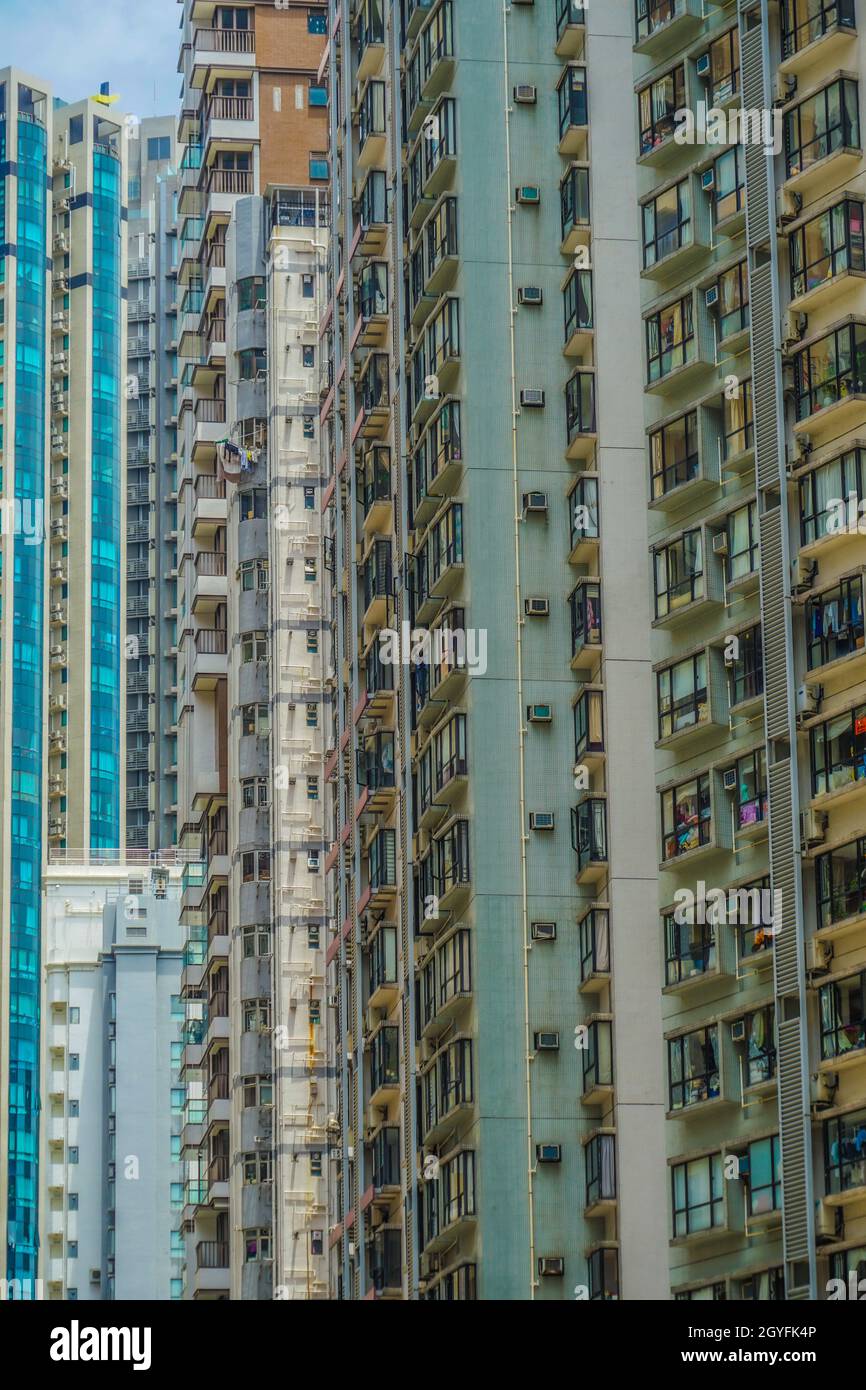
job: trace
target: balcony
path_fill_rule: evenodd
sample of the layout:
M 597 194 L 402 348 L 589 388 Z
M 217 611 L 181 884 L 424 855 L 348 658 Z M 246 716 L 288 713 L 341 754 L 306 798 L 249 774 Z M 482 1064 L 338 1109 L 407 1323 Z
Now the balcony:
M 665 788 L 660 792 L 662 841 L 661 869 L 690 865 L 693 860 L 732 850 L 731 818 L 726 807 L 723 812 L 718 805 L 720 790 L 719 774 L 712 771 L 698 774 L 688 780 Z
M 594 475 L 582 474 L 569 497 L 570 543 L 569 563 L 591 567 L 592 573 L 597 573 L 600 537 L 598 497 L 598 478 Z
M 608 870 L 608 859 L 606 813 L 606 799 L 602 797 L 588 797 L 571 810 L 572 845 L 577 857 L 576 883 L 594 885 L 606 877 Z
M 863 243 L 863 203 L 849 198 L 840 201 L 819 215 L 801 223 L 789 236 L 791 302 L 788 309 L 795 313 L 810 313 L 818 308 L 825 309 L 862 288 L 862 278 L 866 272 L 866 255 Z
M 807 597 L 804 605 L 807 661 L 807 668 L 813 676 L 824 678 L 844 676 L 851 682 L 861 678 L 866 668 L 866 621 L 864 615 L 864 572 L 858 571 L 841 579 L 831 587 Z
M 396 835 L 394 829 L 381 829 L 373 837 L 368 846 L 368 888 L 362 898 L 364 907 L 380 908 L 390 904 L 396 894 L 397 888 L 396 853 Z M 359 904 L 359 911 L 363 910 Z
M 559 153 L 582 161 L 588 157 L 589 127 L 586 78 L 586 69 L 578 65 L 569 65 L 557 88 L 559 124 Z
M 357 310 L 361 325 L 358 340 L 362 346 L 382 346 L 386 340 L 389 324 L 389 302 L 388 271 L 387 262 L 370 262 L 360 271 L 357 283 Z
M 806 77 L 815 62 L 847 66 L 845 59 L 855 37 L 855 0 L 823 0 L 822 4 L 799 8 L 799 13 L 786 14 L 787 6 L 782 6 L 782 58 L 779 68 L 780 73 L 797 77 L 801 73 Z
M 373 533 L 389 529 L 393 513 L 391 454 L 388 448 L 374 445 L 364 456 L 359 471 L 360 488 L 364 511 L 364 535 L 369 538 Z
M 255 67 L 255 29 L 204 27 L 194 30 L 190 68 L 190 86 L 194 89 L 206 86 L 209 69 L 226 69 L 241 76 L 250 75 Z
M 380 925 L 376 929 L 369 946 L 369 985 L 368 1004 L 370 1008 L 390 1011 L 399 996 L 399 975 L 397 963 L 397 928 L 392 926 Z
M 400 1153 L 400 1126 L 387 1126 L 378 1130 L 372 1141 L 372 1181 L 375 1193 L 374 1201 L 383 1196 L 390 1202 L 391 1198 L 397 1195 L 400 1189 L 401 1158 Z
M 440 914 L 449 913 L 458 909 L 467 899 L 471 882 L 468 835 L 468 820 L 455 819 L 434 839 L 434 873 Z
M 846 1070 L 866 1060 L 866 976 L 861 972 L 832 982 L 821 987 L 818 992 L 820 1025 L 821 1071 Z
M 435 515 L 442 498 L 455 493 L 462 473 L 461 410 L 459 401 L 448 398 L 444 401 L 428 422 L 412 458 L 412 475 L 414 504 L 413 525 L 418 530 Z
M 556 0 L 555 31 L 556 38 L 555 51 L 558 56 L 566 59 L 577 58 L 583 55 L 585 40 L 586 8 L 582 0 Z
M 239 131 L 235 127 L 253 122 L 255 115 L 253 97 L 224 96 L 214 95 L 207 103 L 205 110 L 203 137 L 205 142 L 210 139 L 250 139 L 250 133 L 243 129 Z
M 806 204 L 819 196 L 828 177 L 836 188 L 860 165 L 862 154 L 857 81 L 847 78 L 840 78 L 784 112 L 785 188 L 800 195 Z
M 375 539 L 363 561 L 363 615 L 362 624 L 364 629 L 381 628 L 387 625 L 393 598 L 393 581 L 391 544 L 389 540 Z
M 385 30 L 383 0 L 363 0 L 356 26 L 357 66 L 356 79 L 360 84 L 380 73 L 385 55 Z
M 388 200 L 387 175 L 383 170 L 371 170 L 368 174 L 356 203 L 358 222 L 361 232 L 358 249 L 362 255 L 379 255 L 384 251 L 390 222 Z
M 226 437 L 226 403 L 224 399 L 200 399 L 195 402 L 194 415 L 195 423 L 193 439 L 192 458 L 196 461 L 214 457 L 216 444 Z
M 814 809 L 836 809 L 840 804 L 855 799 L 861 803 L 866 785 L 866 706 L 858 704 L 814 725 L 809 730 L 812 775 L 811 779 L 812 805 Z
M 580 977 L 579 992 L 584 995 L 592 995 L 603 991 L 610 982 L 610 947 L 609 914 L 608 909 L 593 907 L 579 919 Z
M 377 719 L 386 719 L 395 698 L 395 667 L 393 662 L 383 662 L 377 633 L 367 651 L 364 660 L 364 681 L 366 696 L 365 715 Z
M 193 492 L 192 521 L 192 538 L 200 543 L 208 536 L 212 536 L 216 529 L 226 525 L 228 515 L 226 489 L 226 482 L 213 474 L 196 474 Z
M 698 36 L 703 20 L 703 0 L 635 0 L 635 51 L 658 61 L 669 52 L 687 45 Z
M 383 438 L 390 420 L 390 381 L 389 360 L 387 354 L 379 352 L 371 352 L 362 367 L 357 396 L 361 408 L 355 428 L 363 438 Z
M 385 117 L 386 100 L 385 95 L 386 87 L 384 81 L 368 81 L 360 102 L 358 113 L 358 145 L 357 166 L 362 169 L 383 165 L 386 156 L 387 144 L 387 131 Z
M 370 1059 L 370 1084 L 369 1105 L 374 1106 L 385 1106 L 399 1094 L 400 1084 L 399 1026 L 383 1025 L 372 1037 L 368 1048 Z
M 192 686 L 194 691 L 215 689 L 219 680 L 227 676 L 227 632 L 223 629 L 202 628 L 195 633 Z
M 377 814 L 389 811 L 393 806 L 396 799 L 395 759 L 394 736 L 390 733 L 377 733 L 366 737 L 357 751 L 357 784 L 368 792 L 364 810 Z
M 832 331 L 812 339 L 798 348 L 794 357 L 794 392 L 796 419 L 795 432 L 819 439 L 828 431 L 833 439 L 862 421 L 866 407 L 866 320 L 851 315 L 836 325 Z
M 572 257 L 578 246 L 588 247 L 591 237 L 589 168 L 585 165 L 573 164 L 560 183 L 561 237 L 561 254 Z
M 566 457 L 572 461 L 588 459 L 594 454 L 597 441 L 595 371 L 578 368 L 568 381 L 565 389 L 566 407 L 566 434 L 567 438 Z
M 367 1259 L 371 1282 L 371 1291 L 376 1298 L 398 1298 L 402 1296 L 403 1289 L 402 1266 L 402 1241 L 400 1229 L 385 1228 L 377 1230 L 369 1243 Z
M 574 706 L 575 742 L 575 764 L 583 766 L 591 770 L 598 767 L 604 762 L 605 748 L 603 713 L 603 689 L 585 686 Z
M 612 1022 L 609 1017 L 597 1016 L 589 1021 L 585 1035 L 585 1046 L 581 1048 L 582 1066 L 582 1085 L 581 1104 L 586 1107 L 594 1107 L 609 1104 L 613 1093 L 613 1063 Z
M 615 1210 L 617 1194 L 616 1174 L 615 1131 L 611 1129 L 597 1129 L 584 1141 L 585 1197 L 584 1215 L 588 1218 L 602 1217 Z
M 860 1109 L 834 1118 L 823 1124 L 825 1184 L 825 1200 L 832 1206 L 841 1206 L 853 1201 L 860 1201 L 866 1194 L 866 1150 L 864 1150 L 863 1137 L 866 1132 L 866 1110 Z
M 601 586 L 597 579 L 581 579 L 570 597 L 572 649 L 571 669 L 577 671 L 591 671 L 601 661 L 603 640 L 602 619 Z
M 230 1285 L 229 1256 L 229 1244 L 225 1241 L 208 1240 L 199 1242 L 196 1246 L 196 1266 L 193 1281 L 194 1296 L 224 1294 L 227 1298 Z M 194 1184 L 200 1193 L 204 1188 L 205 1183 L 201 1181 Z
M 227 558 L 225 552 L 209 551 L 199 551 L 196 555 L 191 608 L 192 614 L 199 616 L 204 612 L 212 612 L 219 603 L 225 603 L 227 596 Z

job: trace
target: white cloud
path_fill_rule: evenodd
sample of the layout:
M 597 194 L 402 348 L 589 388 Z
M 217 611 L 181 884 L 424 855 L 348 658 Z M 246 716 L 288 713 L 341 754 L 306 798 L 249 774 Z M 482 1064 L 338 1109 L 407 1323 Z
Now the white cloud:
M 0 0 L 0 66 L 15 65 L 51 83 L 55 95 L 71 103 L 98 92 L 101 82 L 110 81 L 112 93 L 119 94 L 116 110 L 144 116 L 174 114 L 178 106 L 179 76 L 176 70 L 180 39 L 178 24 L 181 10 L 174 0 L 85 0 Z

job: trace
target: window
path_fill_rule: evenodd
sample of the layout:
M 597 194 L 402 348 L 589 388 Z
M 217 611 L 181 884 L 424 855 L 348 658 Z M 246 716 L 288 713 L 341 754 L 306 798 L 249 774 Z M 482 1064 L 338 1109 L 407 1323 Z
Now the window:
M 310 153 L 308 164 L 308 170 L 310 182 L 327 181 L 330 177 L 330 167 L 327 152 Z
M 726 1285 L 723 1281 L 705 1285 L 699 1288 L 674 1293 L 675 1301 L 727 1301 Z
M 863 579 L 859 576 L 842 580 L 834 587 L 806 601 L 806 616 L 807 663 L 810 671 L 841 658 L 864 647 Z
M 741 1281 L 740 1288 L 740 1300 L 769 1301 L 785 1301 L 784 1269 L 780 1266 L 760 1272 Z
M 270 1030 L 270 999 L 264 998 L 243 1001 L 242 1007 L 243 1031 L 261 1033 Z
M 673 912 L 665 916 L 666 985 L 679 984 L 694 977 L 716 969 L 717 961 L 716 928 L 714 924 L 683 921 L 679 922 Z
M 830 926 L 866 912 L 866 837 L 862 837 L 818 857 L 816 867 L 816 880 L 818 923 L 819 929 Z
M 263 777 L 241 779 L 242 803 L 243 810 L 258 807 L 266 807 L 269 803 L 269 786 L 268 779 Z
M 639 144 L 641 157 L 646 155 L 659 145 L 673 133 L 676 125 L 676 114 L 685 107 L 685 65 L 680 65 L 638 92 L 639 120 Z
M 746 1057 L 746 1085 L 750 1087 L 771 1081 L 776 1076 L 776 1040 L 775 1005 L 771 1005 L 753 1012 L 746 1017 L 747 1050 Z
M 268 1152 L 259 1151 L 250 1153 L 245 1153 L 242 1157 L 242 1163 L 243 1181 L 245 1185 L 258 1185 L 272 1182 L 272 1155 Z
M 708 1028 L 701 1029 L 668 1041 L 669 1079 L 669 1110 L 675 1111 L 716 1098 L 720 1095 L 719 1052 L 718 1045 L 718 1024 Z
M 863 204 L 852 200 L 844 200 L 817 217 L 813 218 L 789 237 L 791 288 L 791 298 L 797 298 L 845 271 L 866 269 L 864 254 Z
M 309 1158 L 310 1164 L 310 1177 L 321 1177 L 323 1173 L 323 1157 L 321 1151 L 310 1152 Z
M 797 420 L 802 420 L 852 394 L 866 391 L 866 324 L 852 323 L 820 339 L 795 357 L 795 392 Z
M 704 581 L 702 557 L 702 534 L 700 530 L 693 530 L 685 533 L 680 539 L 654 552 L 655 604 L 656 619 L 663 618 L 704 596 Z
M 311 274 L 303 274 L 301 278 L 302 280 L 302 294 L 304 298 L 313 298 L 315 291 L 315 277 Z
M 822 1060 L 842 1057 L 853 1051 L 862 1050 L 866 1045 L 866 975 L 862 972 L 824 986 L 819 991 L 819 999 Z
M 728 922 L 738 926 L 740 959 L 744 960 L 770 949 L 774 943 L 774 930 L 777 925 L 773 919 L 773 899 L 770 892 L 770 879 L 769 875 L 738 888 L 730 888 L 728 896 Z
M 724 1218 L 723 1179 L 721 1153 L 717 1153 L 685 1163 L 676 1165 L 671 1169 L 672 1187 L 673 1234 L 676 1238 L 722 1226 Z
M 829 85 L 787 113 L 784 119 L 784 133 L 787 176 L 791 177 L 803 172 L 815 163 L 839 149 L 860 147 L 857 81 L 842 79 Z
M 591 329 L 593 325 L 592 290 L 592 273 L 588 270 L 575 270 L 570 274 L 563 293 L 564 315 L 564 340 L 567 345 L 575 333 Z
M 315 439 L 315 420 L 311 417 L 305 417 L 303 421 L 303 434 L 304 438 L 311 439 Z
M 68 1102 L 68 1118 L 79 1118 L 79 1101 L 71 1099 Z
M 239 380 L 254 380 L 265 377 L 267 367 L 267 359 L 265 351 L 261 349 L 246 349 L 237 353 Z
M 842 1115 L 824 1124 L 824 1147 L 826 1191 L 828 1195 L 836 1195 L 849 1189 L 866 1185 L 866 1110 L 860 1110 Z
M 810 731 L 812 766 L 812 796 L 818 796 L 863 779 L 866 775 L 866 703 L 822 723 Z
M 306 648 L 308 653 L 313 654 L 318 654 L 319 650 L 319 636 L 318 632 L 312 630 L 307 632 L 306 637 Z
M 306 707 L 306 726 L 310 728 L 318 728 L 318 709 L 316 705 L 309 703 Z
M 84 117 L 81 115 L 70 117 L 69 126 L 69 141 L 71 145 L 77 144 L 82 142 L 84 137 Z
M 840 524 L 846 525 L 850 499 L 853 494 L 859 520 L 861 503 L 866 496 L 866 481 L 862 449 L 855 449 L 815 469 L 799 482 L 801 533 L 802 544 L 807 545 L 830 533 L 840 531 Z
M 304 578 L 306 583 L 314 583 L 317 579 L 317 561 L 315 557 L 309 557 L 304 559 Z
M 710 842 L 712 832 L 710 779 L 708 774 L 704 774 L 661 793 L 661 810 L 663 853 L 664 860 L 668 861 Z
M 753 501 L 729 514 L 727 521 L 727 533 L 728 551 L 726 568 L 728 582 L 732 583 L 757 570 L 759 545 L 758 534 L 757 503 Z
M 263 277 L 244 277 L 237 282 L 236 290 L 237 298 L 237 310 L 242 311 L 265 308 L 266 300 L 265 283 Z
M 310 1254 L 314 1257 L 323 1255 L 324 1251 L 324 1235 L 322 1229 L 315 1229 L 310 1231 Z
M 726 461 L 736 458 L 752 449 L 754 443 L 752 397 L 752 384 L 750 378 L 740 382 L 734 395 L 730 397 L 726 394 L 724 398 L 724 457 Z
M 243 634 L 241 641 L 241 664 L 266 661 L 268 656 L 268 640 L 265 631 Z
M 304 487 L 304 508 L 307 510 L 315 510 L 315 489 L 312 487 Z
M 270 730 L 270 718 L 267 704 L 242 706 L 241 717 L 241 736 L 251 736 L 268 737 Z
M 273 1101 L 273 1086 L 270 1078 L 250 1076 L 242 1078 L 241 1085 L 244 1109 L 256 1106 L 272 1105 Z
M 243 1231 L 244 1251 L 244 1259 L 245 1263 L 263 1262 L 271 1259 L 271 1232 L 269 1228 L 257 1228 Z
M 170 159 L 171 155 L 171 136 L 160 136 L 162 137 L 149 138 L 147 142 L 147 156 L 148 162 L 156 162 Z
M 675 488 L 697 477 L 699 465 L 697 411 L 692 411 L 651 434 L 649 440 L 651 472 L 651 491 L 653 500 L 665 496 Z
M 308 1007 L 309 1021 L 310 1025 L 319 1025 L 321 1022 L 321 1004 L 319 1000 L 311 1000 Z
M 69 1164 L 78 1164 L 79 1160 L 79 1148 L 76 1146 L 70 1146 L 68 1149 L 68 1160 Z
M 311 368 L 315 367 L 315 348 L 312 346 L 303 346 L 302 351 L 302 360 L 304 368 Z
M 69 1070 L 72 1071 L 79 1070 L 80 1066 L 80 1055 L 77 1053 L 69 1053 Z
M 68 1210 L 72 1212 L 79 1210 L 79 1194 L 76 1192 L 68 1192 Z
M 666 307 L 646 320 L 648 379 L 650 383 L 660 380 L 693 360 L 695 347 L 692 297 L 688 296 Z
M 242 927 L 242 954 L 244 958 L 266 957 L 271 954 L 271 933 L 270 926 L 266 924 L 246 926 Z
M 758 625 L 736 635 L 737 653 L 734 657 L 729 669 L 729 699 L 732 707 L 760 696 L 763 692 L 763 667 L 761 626 Z
M 268 514 L 268 499 L 267 490 L 263 488 L 257 488 L 238 493 L 239 520 L 243 522 L 266 518 Z
M 781 13 L 782 37 L 782 57 L 787 58 L 823 36 L 834 26 L 854 27 L 854 0 L 782 0 Z
M 587 101 L 586 68 L 576 65 L 569 65 L 558 85 L 559 133 L 561 141 L 571 127 L 583 127 L 587 125 L 588 116 Z
M 691 193 L 688 179 L 684 179 L 642 206 L 644 267 L 649 268 L 669 255 L 691 244 L 693 239 L 691 209 Z
M 718 312 L 719 336 L 721 342 L 747 330 L 750 322 L 749 299 L 749 285 L 747 263 L 742 261 L 722 274 L 718 280 L 719 308 Z
M 271 876 L 271 858 L 270 851 L 248 851 L 243 853 L 241 857 L 242 869 L 242 882 L 246 883 L 258 881 L 269 881 Z
M 663 740 L 684 729 L 693 727 L 709 719 L 706 652 L 701 652 L 657 673 L 658 738 Z
M 742 147 L 738 144 L 721 154 L 714 162 L 714 177 L 713 192 L 715 219 L 718 224 L 742 210 L 745 205 L 745 161 Z
M 314 801 L 319 799 L 319 781 L 317 776 L 307 776 L 307 798 Z
M 727 101 L 739 91 L 740 72 L 739 34 L 736 25 L 710 44 L 709 50 L 711 83 L 711 106 L 717 106 Z
M 737 826 L 741 829 L 767 820 L 768 808 L 765 757 L 763 747 L 739 759 L 735 765 L 736 779 L 735 803 Z
M 70 1240 L 67 1244 L 67 1257 L 70 1259 L 78 1259 L 78 1240 Z
M 327 35 L 327 15 L 325 9 L 307 9 L 307 28 L 309 34 L 322 35 Z

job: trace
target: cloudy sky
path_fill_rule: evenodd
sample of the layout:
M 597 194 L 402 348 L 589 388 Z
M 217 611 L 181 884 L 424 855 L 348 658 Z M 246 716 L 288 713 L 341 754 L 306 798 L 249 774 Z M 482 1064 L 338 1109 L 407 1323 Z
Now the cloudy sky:
M 176 72 L 181 8 L 174 0 L 0 0 L 0 67 L 15 65 L 53 84 L 54 94 L 69 102 L 97 93 L 102 82 L 110 81 L 112 93 L 120 94 L 115 109 L 141 117 L 176 113 L 181 76 Z

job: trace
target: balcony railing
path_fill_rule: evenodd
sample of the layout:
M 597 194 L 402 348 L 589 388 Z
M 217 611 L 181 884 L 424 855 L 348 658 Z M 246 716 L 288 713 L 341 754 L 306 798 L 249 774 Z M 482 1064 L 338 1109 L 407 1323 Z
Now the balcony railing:
M 231 170 L 215 168 L 210 172 L 207 183 L 207 190 L 209 194 L 219 194 L 244 195 L 253 193 L 253 174 L 251 170 Z
M 195 404 L 195 416 L 198 423 L 226 423 L 226 401 L 222 399 L 198 399 Z
M 197 631 L 195 637 L 196 651 L 201 654 L 217 654 L 224 655 L 227 651 L 227 634 L 225 629 L 210 629 L 204 628 Z
M 229 1269 L 229 1242 L 215 1241 L 200 1241 L 196 1247 L 196 1261 L 197 1269 Z
M 253 53 L 255 49 L 255 29 L 226 29 L 213 27 L 197 29 L 194 36 L 194 48 L 198 50 L 228 53 Z
M 208 105 L 206 115 L 206 124 L 213 120 L 238 121 L 251 121 L 254 117 L 254 103 L 252 97 L 223 96 L 213 96 Z
M 225 552 L 207 552 L 201 551 L 196 555 L 195 566 L 197 574 L 204 576 L 223 577 L 227 572 L 227 558 Z
M 215 475 L 207 474 L 198 474 L 195 479 L 195 493 L 198 498 L 207 499 L 226 499 L 226 482 Z

